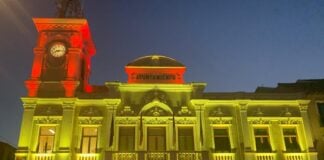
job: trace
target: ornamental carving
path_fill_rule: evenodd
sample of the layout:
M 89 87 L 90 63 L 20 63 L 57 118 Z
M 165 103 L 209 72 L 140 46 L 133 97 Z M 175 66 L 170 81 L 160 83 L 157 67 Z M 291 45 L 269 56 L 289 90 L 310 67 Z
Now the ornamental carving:
M 37 24 L 37 26 L 38 30 L 42 31 L 43 30 L 72 30 L 77 31 L 81 30 L 84 26 L 84 24 L 65 24 L 62 23 L 58 24 Z
M 168 103 L 168 99 L 167 95 L 163 92 L 156 89 L 153 90 L 148 92 L 147 92 L 143 100 L 144 104 L 147 104 L 155 100 L 156 100 L 162 103 L 166 104 Z
M 58 106 L 37 106 L 35 110 L 35 115 L 44 116 L 61 116 L 63 112 L 63 111 L 62 107 Z
M 302 120 L 298 119 L 291 119 L 287 118 L 286 120 L 281 120 L 280 119 L 279 124 L 302 124 Z
M 86 108 L 81 108 L 79 115 L 80 116 L 93 117 L 97 117 L 102 116 L 102 114 L 100 110 L 98 108 L 94 107 L 84 107 Z
M 249 124 L 272 124 L 272 121 L 268 119 L 264 119 L 260 118 L 259 119 L 255 119 L 251 120 L 248 121 Z
M 123 116 L 134 116 L 135 114 L 134 110 L 129 106 L 125 106 L 122 110 L 120 110 L 118 115 Z
M 149 116 L 159 117 L 160 116 L 166 116 L 171 114 L 169 113 L 163 109 L 157 106 L 154 107 L 146 111 L 144 115 Z
M 226 118 L 220 117 L 218 118 L 209 118 L 209 123 L 212 124 L 232 124 L 232 118 Z
M 62 118 L 61 116 L 35 116 L 34 118 L 34 122 L 37 124 L 59 124 Z
M 136 124 L 139 120 L 139 118 L 119 118 L 117 119 L 116 117 L 115 123 L 118 124 Z
M 79 117 L 78 121 L 80 125 L 81 124 L 98 124 L 96 125 L 102 124 L 103 118 L 101 117 Z
M 178 118 L 175 120 L 176 124 L 196 124 L 196 118 Z
M 143 122 L 146 124 L 168 124 L 169 120 L 168 118 L 146 118 L 144 119 L 143 117 Z
M 181 116 L 191 116 L 193 112 L 190 110 L 189 109 L 187 106 L 182 106 L 180 111 L 178 111 L 178 115 Z

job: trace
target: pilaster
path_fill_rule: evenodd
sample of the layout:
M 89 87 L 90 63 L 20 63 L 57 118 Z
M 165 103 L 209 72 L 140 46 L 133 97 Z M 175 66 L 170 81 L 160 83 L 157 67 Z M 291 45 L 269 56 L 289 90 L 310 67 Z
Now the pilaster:
M 62 104 L 63 110 L 62 120 L 60 133 L 59 137 L 60 137 L 59 143 L 58 154 L 59 159 L 66 160 L 70 160 L 72 156 L 71 156 L 73 148 L 73 142 L 72 144 L 73 136 L 74 121 L 75 111 L 75 99 L 64 99 Z
M 31 147 L 31 142 L 33 127 L 33 119 L 34 113 L 37 103 L 37 99 L 31 98 L 21 98 L 22 102 L 23 100 L 23 104 L 24 110 L 22 120 L 20 134 L 18 145 L 18 148 L 16 152 L 16 159 L 23 159 L 24 157 L 27 158 L 29 151 L 30 153 Z

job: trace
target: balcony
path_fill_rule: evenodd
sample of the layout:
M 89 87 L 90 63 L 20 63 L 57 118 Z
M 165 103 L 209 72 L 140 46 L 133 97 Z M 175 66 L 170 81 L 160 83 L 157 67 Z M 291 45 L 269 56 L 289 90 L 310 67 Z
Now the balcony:
M 202 156 L 200 152 L 177 152 L 177 160 L 202 160 Z
M 169 160 L 170 158 L 170 153 L 168 152 L 148 152 L 146 153 L 145 154 L 145 160 Z
M 285 153 L 284 156 L 285 160 L 306 160 L 305 155 L 304 153 Z
M 35 153 L 37 154 L 33 154 L 32 157 L 33 160 L 54 160 L 55 158 L 55 154 L 51 153 Z
M 105 159 L 120 160 L 202 160 L 202 153 L 193 151 L 192 152 L 188 152 L 168 151 L 153 152 L 141 151 L 136 151 L 134 152 L 106 152 L 106 156 L 107 154 L 109 156 Z M 235 160 L 233 159 L 223 159 L 226 160 Z M 77 159 L 80 160 L 85 160 L 83 159 Z
M 276 153 L 256 153 L 255 155 L 255 159 L 258 160 L 276 160 Z
M 213 153 L 213 160 L 235 160 L 235 153 Z
M 76 160 L 99 160 L 99 154 L 97 153 L 80 153 L 76 154 Z
M 135 152 L 123 152 L 125 153 L 121 152 L 116 152 L 118 153 L 113 153 L 112 156 L 113 156 L 113 160 L 138 160 L 138 154 Z

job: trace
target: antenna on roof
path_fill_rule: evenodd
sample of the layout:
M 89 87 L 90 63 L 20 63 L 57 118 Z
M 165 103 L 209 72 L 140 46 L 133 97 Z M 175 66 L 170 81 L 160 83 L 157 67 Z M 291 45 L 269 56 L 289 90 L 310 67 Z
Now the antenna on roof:
M 56 17 L 61 18 L 82 18 L 84 17 L 82 8 L 80 0 L 56 0 L 56 6 L 57 10 Z

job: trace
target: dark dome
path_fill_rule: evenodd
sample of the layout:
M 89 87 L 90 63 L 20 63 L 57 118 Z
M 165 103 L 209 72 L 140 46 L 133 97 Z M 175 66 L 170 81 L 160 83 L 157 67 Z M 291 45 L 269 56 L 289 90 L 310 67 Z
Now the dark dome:
M 138 58 L 131 62 L 126 65 L 127 66 L 141 66 L 146 67 L 144 66 L 151 67 L 183 67 L 185 66 L 181 63 L 172 58 L 160 55 L 147 55 L 149 56 L 145 56 Z

